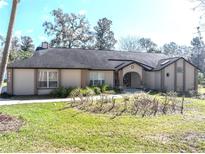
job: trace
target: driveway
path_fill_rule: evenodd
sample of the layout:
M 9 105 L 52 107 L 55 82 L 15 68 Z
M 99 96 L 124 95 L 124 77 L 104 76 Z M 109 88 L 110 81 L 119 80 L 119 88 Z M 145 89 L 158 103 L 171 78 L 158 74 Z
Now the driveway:
M 20 100 L 4 99 L 0 98 L 0 106 L 5 105 L 23 104 L 38 103 L 47 103 L 62 102 L 68 102 L 72 101 L 72 98 L 68 98 L 54 99 L 34 99 L 26 100 L 22 100 L 18 99 Z M 108 98 L 123 98 L 123 95 L 107 95 Z M 96 100 L 98 100 L 102 98 L 99 96 L 96 96 L 92 97 Z M 81 100 L 78 98 L 76 98 L 76 100 Z

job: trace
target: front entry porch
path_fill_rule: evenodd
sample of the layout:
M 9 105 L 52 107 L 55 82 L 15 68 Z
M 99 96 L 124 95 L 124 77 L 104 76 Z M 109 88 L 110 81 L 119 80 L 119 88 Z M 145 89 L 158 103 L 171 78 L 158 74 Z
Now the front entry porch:
M 121 71 L 117 72 L 115 72 L 115 86 L 118 87 L 125 89 L 142 89 L 144 87 L 143 84 L 142 78 L 139 73 L 135 72 L 127 72 L 127 73 L 123 75 Z

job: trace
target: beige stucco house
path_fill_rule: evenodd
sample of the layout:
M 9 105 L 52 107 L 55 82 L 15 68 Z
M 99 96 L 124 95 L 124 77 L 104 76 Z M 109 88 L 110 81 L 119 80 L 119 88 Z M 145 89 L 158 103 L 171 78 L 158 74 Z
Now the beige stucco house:
M 34 56 L 28 59 L 14 62 L 8 66 L 8 93 L 14 95 L 38 95 L 49 94 L 54 89 L 60 86 L 67 87 L 85 87 L 89 85 L 93 85 L 108 84 L 113 87 L 130 88 L 139 88 L 163 91 L 173 91 L 184 92 L 192 90 L 197 90 L 197 73 L 198 69 L 190 62 L 181 57 L 170 58 L 163 54 L 135 52 L 131 52 L 94 50 L 74 49 L 53 48 L 46 49 L 37 50 Z

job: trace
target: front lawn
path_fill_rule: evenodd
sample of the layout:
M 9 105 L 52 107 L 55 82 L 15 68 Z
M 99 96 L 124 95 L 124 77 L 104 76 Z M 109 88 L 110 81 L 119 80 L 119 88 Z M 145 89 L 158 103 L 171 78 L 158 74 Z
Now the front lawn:
M 65 106 L 65 103 L 30 104 L 24 105 L 0 106 L 0 112 L 23 118 L 25 123 L 19 132 L 14 132 L 0 133 L 0 152 L 205 152 L 205 101 L 197 100 L 192 99 L 186 106 L 189 110 L 184 113 L 184 115 L 166 115 L 162 116 L 141 118 L 140 116 L 121 116 L 111 120 L 110 115 L 91 114 L 73 109 L 59 110 Z
M 205 87 L 202 85 L 198 85 L 198 92 L 201 94 L 205 94 Z

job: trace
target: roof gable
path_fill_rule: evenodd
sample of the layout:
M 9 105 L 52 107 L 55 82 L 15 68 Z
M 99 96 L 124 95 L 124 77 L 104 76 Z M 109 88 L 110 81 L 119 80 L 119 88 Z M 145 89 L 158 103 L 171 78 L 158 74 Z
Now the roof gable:
M 172 64 L 176 62 L 181 59 L 185 60 L 185 61 L 191 65 L 199 70 L 200 70 L 198 67 L 189 61 L 182 57 L 173 57 L 171 58 L 163 59 L 159 61 L 157 66 L 154 70 L 154 71 L 158 71 L 164 69 L 166 67 L 167 67 Z

